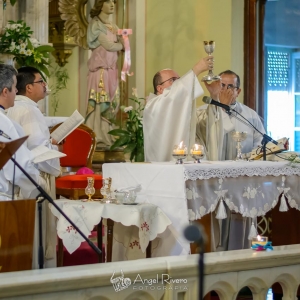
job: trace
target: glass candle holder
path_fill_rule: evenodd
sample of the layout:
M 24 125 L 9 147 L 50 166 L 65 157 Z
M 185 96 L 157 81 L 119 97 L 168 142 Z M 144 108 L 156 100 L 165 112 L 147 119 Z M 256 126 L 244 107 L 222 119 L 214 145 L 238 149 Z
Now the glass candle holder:
M 268 241 L 268 237 L 264 236 L 259 236 L 259 235 L 256 237 L 252 238 L 252 246 L 256 244 L 263 246 L 265 246 L 266 245 Z
M 202 145 L 196 144 L 191 148 L 190 153 L 191 155 L 194 159 L 195 160 L 194 163 L 201 163 L 200 158 L 201 160 L 204 156 L 204 147 Z
M 183 158 L 184 160 L 187 156 L 187 148 L 184 144 L 183 146 L 183 142 L 182 141 L 179 145 L 175 145 L 173 149 L 172 155 L 176 160 L 176 164 L 183 164 Z
M 94 182 L 94 178 L 92 177 L 87 177 L 88 184 L 86 188 L 85 189 L 85 193 L 88 197 L 87 201 L 93 201 L 91 197 L 95 194 Z

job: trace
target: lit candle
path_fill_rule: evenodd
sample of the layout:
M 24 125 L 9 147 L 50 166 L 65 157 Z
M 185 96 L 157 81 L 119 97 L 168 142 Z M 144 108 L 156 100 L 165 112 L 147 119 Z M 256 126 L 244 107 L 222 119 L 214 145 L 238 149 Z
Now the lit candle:
M 185 153 L 185 148 L 183 144 L 183 141 L 181 141 L 177 148 L 174 149 L 173 152 L 175 155 L 184 155 Z
M 252 245 L 258 244 L 262 246 L 266 245 L 268 241 L 268 237 L 258 235 L 257 237 L 253 238 L 252 239 Z
M 202 153 L 201 148 L 200 150 L 200 145 L 196 144 L 195 144 L 191 151 L 191 154 L 194 155 L 201 155 Z

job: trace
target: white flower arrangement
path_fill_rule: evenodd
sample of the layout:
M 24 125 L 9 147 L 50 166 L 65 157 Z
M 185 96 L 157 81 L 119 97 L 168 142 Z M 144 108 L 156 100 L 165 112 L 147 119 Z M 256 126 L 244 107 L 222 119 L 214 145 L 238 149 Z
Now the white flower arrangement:
M 4 53 L 13 55 L 15 60 L 19 66 L 31 66 L 36 68 L 45 73 L 45 75 L 49 76 L 48 68 L 47 67 L 49 64 L 48 60 L 50 52 L 54 52 L 54 48 L 48 45 L 40 45 L 39 41 L 35 38 L 31 37 L 33 31 L 28 27 L 24 21 L 21 20 L 16 22 L 12 21 L 8 21 L 8 23 L 5 27 L 5 33 L 0 36 L 0 53 Z

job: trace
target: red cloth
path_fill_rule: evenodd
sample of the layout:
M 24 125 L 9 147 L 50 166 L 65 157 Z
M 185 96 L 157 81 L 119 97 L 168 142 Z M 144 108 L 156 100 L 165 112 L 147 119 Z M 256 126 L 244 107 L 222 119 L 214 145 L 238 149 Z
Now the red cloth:
M 71 189 L 86 188 L 87 184 L 87 177 L 93 177 L 94 179 L 94 187 L 99 190 L 102 186 L 102 175 L 90 174 L 86 174 L 84 175 L 69 175 L 61 177 L 56 178 L 56 187 L 59 188 L 66 188 Z
M 83 167 L 87 166 L 87 158 L 91 148 L 92 143 L 92 139 L 88 132 L 81 129 L 77 128 L 66 138 L 66 142 L 63 145 L 63 152 L 68 156 L 60 158 L 60 163 L 62 167 Z

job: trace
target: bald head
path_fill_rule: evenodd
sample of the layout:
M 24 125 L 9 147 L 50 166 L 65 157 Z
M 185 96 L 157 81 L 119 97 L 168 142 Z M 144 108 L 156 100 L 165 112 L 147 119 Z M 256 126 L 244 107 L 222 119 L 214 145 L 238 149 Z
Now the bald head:
M 163 69 L 155 74 L 153 80 L 154 93 L 157 95 L 159 95 L 163 93 L 164 89 L 172 85 L 174 81 L 180 78 L 178 74 L 174 71 L 170 69 Z

